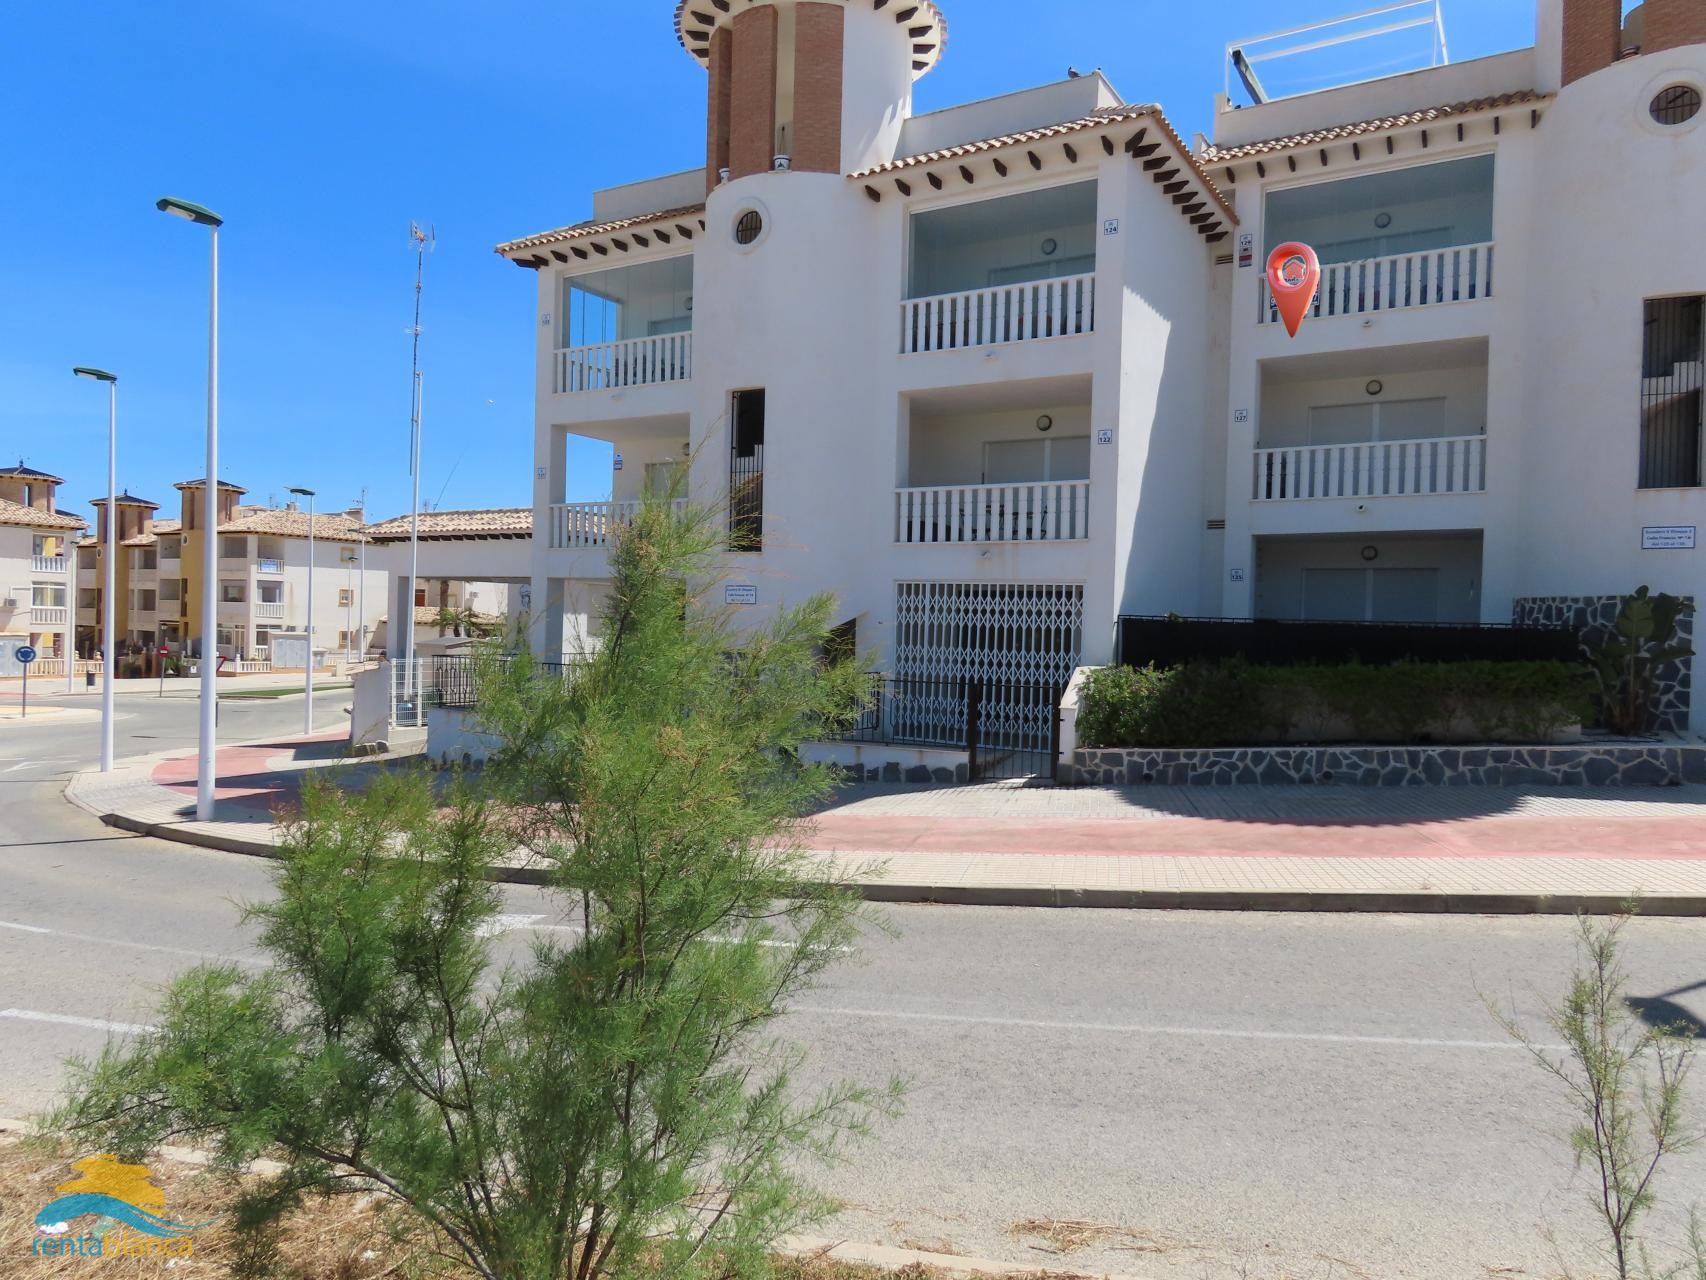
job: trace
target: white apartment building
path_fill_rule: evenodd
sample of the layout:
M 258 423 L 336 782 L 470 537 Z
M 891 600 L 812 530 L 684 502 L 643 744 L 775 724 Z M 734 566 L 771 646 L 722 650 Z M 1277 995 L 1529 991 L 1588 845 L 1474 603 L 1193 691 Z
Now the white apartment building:
M 0 469 L 0 676 L 20 674 L 15 652 L 21 647 L 33 647 L 47 668 L 63 674 L 73 646 L 72 549 L 86 522 L 57 510 L 56 491 L 63 480 L 20 463 L 15 467 Z
M 1696 0 L 1540 0 L 1533 48 L 1284 98 L 1266 94 L 1245 47 L 1229 58 L 1250 92 L 1219 100 L 1213 138 L 1186 145 L 1158 106 L 1126 103 L 1100 73 L 917 116 L 911 86 L 944 55 L 948 19 L 931 0 L 682 0 L 675 35 L 709 77 L 706 168 L 594 193 L 592 220 L 500 245 L 497 252 L 537 274 L 537 398 L 533 616 L 538 647 L 553 652 L 592 621 L 607 588 L 609 538 L 645 490 L 663 491 L 683 467 L 694 498 L 728 505 L 729 549 L 717 600 L 758 619 L 817 590 L 837 594 L 851 643 L 899 680 L 1063 683 L 1076 665 L 1109 662 L 1121 614 L 1498 623 L 1588 617 L 1637 585 L 1706 598 L 1696 531 L 1706 518 L 1701 457 L 1706 180 L 1706 8 Z M 1272 246 L 1306 240 L 1325 264 L 1316 314 L 1292 340 L 1270 310 L 1261 269 Z M 615 455 L 608 502 L 565 504 L 567 437 L 608 441 Z M 1706 731 L 1705 697 L 1692 705 L 1691 729 Z

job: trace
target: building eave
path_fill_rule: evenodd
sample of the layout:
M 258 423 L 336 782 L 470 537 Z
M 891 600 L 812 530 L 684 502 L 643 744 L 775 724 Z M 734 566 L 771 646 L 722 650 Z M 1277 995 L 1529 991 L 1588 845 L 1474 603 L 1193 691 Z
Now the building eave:
M 980 178 L 1013 179 L 1044 172 L 1067 174 L 1089 158 L 1078 151 L 1085 138 L 1098 139 L 1105 157 L 1124 152 L 1171 195 L 1177 208 L 1209 242 L 1219 241 L 1240 220 L 1228 200 L 1155 103 L 1104 108 L 1075 120 L 961 144 L 931 152 L 904 157 L 849 174 L 849 180 L 863 184 L 872 200 L 881 200 L 889 187 L 905 198 L 913 193 L 907 176 L 921 171 L 930 187 L 942 191 L 950 182 L 962 187 L 974 185 Z M 973 161 L 989 161 L 989 170 L 981 175 L 970 167 Z

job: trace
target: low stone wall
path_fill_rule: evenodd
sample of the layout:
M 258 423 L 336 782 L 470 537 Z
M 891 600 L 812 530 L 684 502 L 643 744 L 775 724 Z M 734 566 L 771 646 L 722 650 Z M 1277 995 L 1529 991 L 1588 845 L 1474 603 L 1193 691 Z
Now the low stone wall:
M 1294 785 L 1400 786 L 1423 785 L 1495 786 L 1507 785 L 1642 787 L 1706 782 L 1706 746 L 1607 744 L 1582 746 L 1270 747 L 1211 749 L 1111 749 L 1074 751 L 1068 781 L 1081 785 Z
M 1594 650 L 1614 633 L 1623 597 L 1615 595 L 1583 596 L 1518 597 L 1513 602 L 1512 621 L 1515 626 L 1567 626 L 1579 632 L 1581 656 L 1589 660 Z M 1685 732 L 1690 724 L 1692 697 L 1692 660 L 1684 658 L 1659 668 L 1655 727 L 1660 731 Z M 1678 640 L 1692 648 L 1696 609 L 1693 597 L 1683 596 L 1685 607 L 1677 623 Z
M 969 773 L 967 752 L 948 749 L 872 743 L 827 742 L 801 744 L 800 757 L 810 763 L 826 763 L 837 769 L 847 783 L 965 784 Z

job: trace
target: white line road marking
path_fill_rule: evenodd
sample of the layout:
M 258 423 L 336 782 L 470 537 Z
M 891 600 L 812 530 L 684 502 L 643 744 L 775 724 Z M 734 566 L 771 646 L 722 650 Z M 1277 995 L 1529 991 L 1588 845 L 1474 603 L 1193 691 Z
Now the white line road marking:
M 795 1005 L 786 1012 L 836 1017 L 880 1019 L 1104 1034 L 1269 1041 L 1286 1041 L 1405 1048 L 1497 1050 L 1527 1052 L 1523 1046 L 1511 1041 L 1493 1041 L 1413 1037 L 1367 1036 L 1327 1033 L 1270 1031 L 1160 1025 L 1077 1022 L 970 1015 L 943 1014 Z M 1542 1045 L 1549 1049 L 1562 1046 Z
M 584 926 L 565 924 L 542 924 L 537 922 L 545 919 L 544 915 L 498 915 L 481 928 L 481 936 L 496 936 L 514 930 L 552 931 L 579 934 L 585 934 Z M 796 944 L 785 940 L 774 939 L 758 942 L 760 947 L 778 949 L 792 949 Z M 736 945 L 739 940 L 725 936 L 709 935 L 703 941 L 711 945 Z M 850 953 L 855 949 L 850 947 L 835 947 L 834 951 L 838 953 Z
M 483 923 L 478 929 L 478 936 L 483 937 L 498 936 L 513 930 L 540 927 L 537 922 L 546 919 L 542 914 L 523 915 L 515 914 L 500 914 Z
M 77 761 L 56 759 L 24 759 L 9 763 L 6 767 L 0 769 L 0 774 L 6 774 L 17 773 L 37 768 L 50 769 L 60 766 L 74 765 Z
M 124 1034 L 140 1034 L 155 1030 L 149 1025 L 124 1023 L 76 1016 L 17 1009 L 0 1010 L 0 1020 L 16 1020 L 65 1025 Z
M 0 921 L 0 929 L 4 929 L 65 939 L 71 941 L 182 956 L 186 958 L 227 962 L 256 967 L 269 967 L 268 962 L 249 958 L 155 944 L 135 942 L 27 925 L 14 922 Z

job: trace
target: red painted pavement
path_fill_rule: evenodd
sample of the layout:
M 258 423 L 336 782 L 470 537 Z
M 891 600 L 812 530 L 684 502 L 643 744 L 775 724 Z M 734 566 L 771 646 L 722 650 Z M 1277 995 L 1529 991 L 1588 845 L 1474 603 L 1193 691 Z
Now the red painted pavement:
M 219 747 L 215 759 L 216 777 L 215 800 L 232 801 L 242 806 L 269 811 L 295 798 L 300 770 L 274 771 L 268 767 L 271 761 L 298 756 L 306 752 L 324 756 L 323 744 L 340 744 L 348 740 L 347 730 L 340 730 L 305 738 L 300 736 L 274 743 Z M 152 782 L 192 797 L 197 792 L 198 756 L 192 754 L 161 761 L 151 773 Z
M 1041 822 L 1030 819 L 864 816 L 831 812 L 819 816 L 807 847 L 817 851 L 874 853 L 1088 855 L 1140 857 L 1189 856 L 1249 857 L 1466 858 L 1557 857 L 1592 859 L 1706 859 L 1706 816 L 1620 819 L 1494 815 L 1433 821 L 1400 819 L 1238 820 L 1185 817 L 1157 819 L 1066 819 Z

